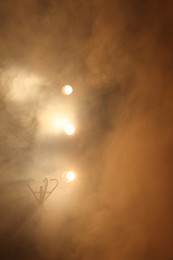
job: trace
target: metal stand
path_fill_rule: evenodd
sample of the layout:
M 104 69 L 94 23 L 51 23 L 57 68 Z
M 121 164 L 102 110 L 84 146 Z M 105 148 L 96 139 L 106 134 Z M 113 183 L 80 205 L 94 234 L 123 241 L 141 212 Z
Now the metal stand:
M 31 192 L 37 201 L 39 205 L 42 205 L 49 197 L 57 187 L 58 185 L 58 180 L 56 179 L 52 179 L 48 180 L 46 177 L 43 181 L 44 185 L 42 185 L 39 187 L 39 191 L 34 191 L 32 187 L 32 183 L 36 182 L 34 181 L 36 180 L 32 180 L 28 182 L 28 186 Z M 51 190 L 48 190 L 48 186 L 50 182 L 55 182 L 55 184 Z

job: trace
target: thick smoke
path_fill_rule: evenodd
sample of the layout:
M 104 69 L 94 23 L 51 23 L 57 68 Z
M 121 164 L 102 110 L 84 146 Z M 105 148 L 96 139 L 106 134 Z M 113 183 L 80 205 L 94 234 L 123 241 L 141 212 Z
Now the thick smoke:
M 172 16 L 173 6 L 171 1 L 102 1 L 55 1 L 17 0 L 14 5 L 9 1 L 0 3 L 1 23 L 1 38 L 0 42 L 1 70 L 0 107 L 1 119 L 0 136 L 1 142 L 1 159 L 0 163 L 1 173 L 1 197 L 0 201 L 2 210 L 0 230 L 1 234 L 2 259 L 11 259 L 15 255 L 17 259 L 63 259 L 86 260 L 91 259 L 107 260 L 164 259 L 168 260 L 173 258 L 172 239 L 173 224 L 172 199 L 172 149 L 173 111 L 172 106 L 173 90 L 172 65 L 173 27 Z M 72 187 L 62 186 L 50 199 L 45 210 L 37 206 L 27 188 L 27 181 L 32 178 L 39 179 L 47 177 L 55 178 L 65 165 L 72 167 L 78 172 L 77 182 Z M 73 114 L 80 131 L 74 139 L 66 139 L 47 132 L 45 117 L 53 110 L 66 110 L 69 115 Z M 70 82 L 74 87 L 74 96 L 66 101 L 61 96 L 61 87 Z M 65 101 L 66 108 L 59 105 Z

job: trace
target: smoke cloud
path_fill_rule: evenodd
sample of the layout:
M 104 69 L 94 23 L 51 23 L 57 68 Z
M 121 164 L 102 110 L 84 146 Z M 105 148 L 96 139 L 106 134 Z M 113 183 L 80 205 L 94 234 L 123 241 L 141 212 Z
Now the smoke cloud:
M 159 259 L 169 260 L 173 258 L 172 242 L 173 238 L 172 183 L 173 116 L 172 101 L 173 96 L 172 85 L 173 81 L 172 70 L 173 23 L 172 18 L 173 6 L 172 1 L 106 1 L 102 0 L 90 1 L 61 1 L 17 0 L 13 4 L 7 0 L 0 4 L 0 27 L 1 31 L 0 48 L 1 63 L 0 74 L 0 107 L 1 123 L 0 130 L 1 150 L 0 167 L 1 171 L 0 188 L 1 221 L 0 234 L 2 259 L 29 259 L 104 260 Z M 76 182 L 71 185 L 61 183 L 43 207 L 38 205 L 28 188 L 28 184 L 34 179 L 41 182 L 46 178 L 60 180 L 62 172 L 69 168 L 77 172 Z M 77 134 L 73 137 L 67 138 L 63 135 L 54 133 L 50 127 L 49 116 L 55 116 L 67 113 L 77 126 Z M 70 97 L 62 97 L 61 88 L 66 84 L 72 84 L 75 93 Z

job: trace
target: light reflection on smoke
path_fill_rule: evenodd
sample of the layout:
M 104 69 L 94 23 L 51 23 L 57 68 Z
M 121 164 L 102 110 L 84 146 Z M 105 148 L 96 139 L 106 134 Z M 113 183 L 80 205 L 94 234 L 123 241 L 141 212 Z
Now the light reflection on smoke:
M 6 97 L 8 101 L 16 102 L 18 104 L 23 104 L 25 103 L 34 101 L 35 99 L 39 97 L 40 89 L 40 88 L 43 83 L 43 79 L 42 79 L 33 73 L 30 73 L 26 70 L 22 68 L 18 67 L 11 67 L 13 68 L 9 68 L 2 73 L 1 76 L 1 90 Z

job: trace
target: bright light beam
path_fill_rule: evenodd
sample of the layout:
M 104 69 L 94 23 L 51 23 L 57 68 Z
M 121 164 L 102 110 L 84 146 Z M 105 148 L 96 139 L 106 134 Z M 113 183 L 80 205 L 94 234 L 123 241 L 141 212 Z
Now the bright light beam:
M 59 129 L 64 129 L 64 126 L 67 124 L 68 120 L 67 118 L 63 117 L 56 117 L 52 119 L 52 127 L 58 130 Z

